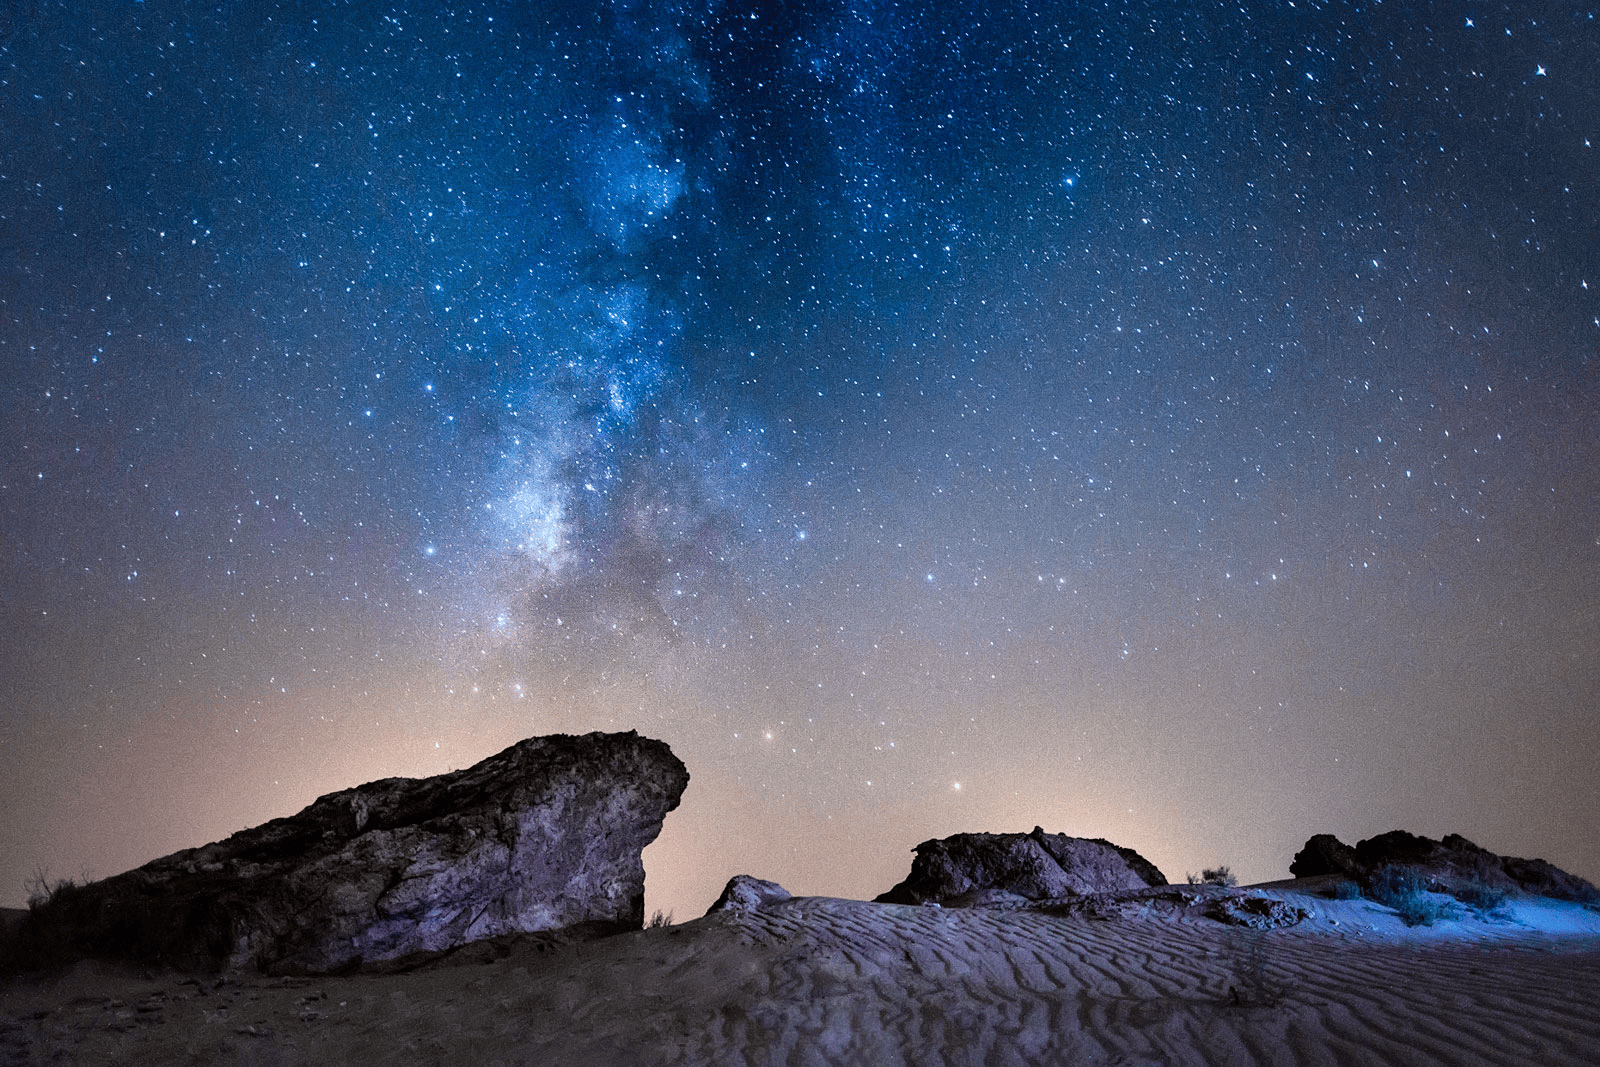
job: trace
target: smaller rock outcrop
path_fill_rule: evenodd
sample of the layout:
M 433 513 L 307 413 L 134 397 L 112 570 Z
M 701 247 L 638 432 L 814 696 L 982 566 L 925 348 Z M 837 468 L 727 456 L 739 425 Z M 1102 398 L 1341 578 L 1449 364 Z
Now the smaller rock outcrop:
M 1350 878 L 1358 877 L 1359 869 L 1353 849 L 1331 834 L 1317 834 L 1310 838 L 1305 845 L 1294 857 L 1290 865 L 1290 874 L 1297 878 L 1337 875 Z
M 792 899 L 791 894 L 778 883 L 741 874 L 730 879 L 719 898 L 707 911 L 708 915 L 724 911 L 745 911 L 756 910 L 772 903 Z
M 322 973 L 422 953 L 439 953 L 498 936 L 585 927 L 595 932 L 643 926 L 643 850 L 656 836 L 688 784 L 688 771 L 666 744 L 630 733 L 528 738 L 467 769 L 425 779 L 390 778 L 322 796 L 298 814 L 241 831 L 222 841 L 172 854 L 124 874 L 62 891 L 28 915 L 17 935 L 47 961 L 101 956 L 190 968 Z
M 1101 839 L 1087 839 L 1047 833 L 1037 826 L 1028 834 L 967 833 L 917 844 L 912 869 L 907 879 L 876 898 L 876 902 L 917 905 L 931 902 L 947 906 L 967 906 L 1051 899 L 1148 888 L 1168 884 L 1163 873 L 1137 853 Z
M 1527 859 L 1498 855 L 1457 834 L 1449 834 L 1439 841 L 1397 829 L 1359 842 L 1353 847 L 1326 833 L 1313 836 L 1290 864 L 1290 873 L 1297 878 L 1335 874 L 1370 887 L 1378 873 L 1387 867 L 1413 869 L 1429 884 L 1447 893 L 1464 887 L 1477 886 L 1586 903 L 1600 903 L 1600 890 L 1584 879 L 1564 871 L 1541 859 Z

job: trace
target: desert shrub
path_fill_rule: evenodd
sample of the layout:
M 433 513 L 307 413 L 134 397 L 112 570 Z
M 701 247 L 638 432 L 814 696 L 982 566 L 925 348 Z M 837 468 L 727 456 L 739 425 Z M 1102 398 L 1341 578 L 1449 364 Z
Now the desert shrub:
M 1363 895 L 1360 885 L 1350 879 L 1338 879 L 1325 887 L 1323 891 L 1325 895 L 1334 900 L 1353 900 L 1360 899 Z
M 1568 899 L 1580 904 L 1591 910 L 1600 910 L 1600 888 L 1586 882 L 1578 881 L 1582 883 L 1564 894 L 1564 899 Z
M 1430 926 L 1437 921 L 1454 917 L 1455 909 L 1450 902 L 1437 900 L 1428 891 L 1426 882 L 1415 868 L 1387 864 L 1371 876 L 1366 894 L 1375 901 L 1395 910 L 1404 923 L 1409 926 Z
M 73 891 L 78 888 L 78 883 L 72 878 L 57 879 L 53 882 L 49 879 L 47 870 L 39 869 L 23 884 L 27 894 L 27 906 L 30 911 L 37 911 L 46 907 L 60 895 L 71 896 Z
M 659 908 L 653 914 L 646 925 L 646 929 L 655 929 L 669 927 L 673 924 L 673 914 L 669 912 L 664 914 Z
M 1510 893 L 1505 889 L 1477 879 L 1472 879 L 1451 889 L 1451 895 L 1481 917 L 1504 914 L 1506 902 Z
M 53 921 L 54 914 L 64 908 L 71 907 L 82 892 L 87 879 L 81 884 L 71 878 L 51 880 L 45 870 L 39 870 L 23 883 L 27 896 L 27 911 L 9 922 L 0 934 L 0 974 L 8 975 L 38 970 L 72 957 L 69 933 Z
M 1214 868 L 1206 868 L 1198 875 L 1189 872 L 1186 876 L 1188 884 L 1193 885 L 1205 884 L 1232 887 L 1237 885 L 1237 879 L 1228 866 L 1224 865 Z
M 99 882 L 65 879 L 52 883 L 37 877 L 30 884 L 29 910 L 8 930 L 0 950 L 0 971 L 40 971 L 86 957 L 208 969 L 220 966 L 232 946 L 236 904 L 220 897 L 183 902 L 122 876 Z
M 1192 872 L 1186 873 L 1186 880 L 1188 885 L 1215 885 L 1227 887 L 1237 886 L 1237 878 L 1233 874 L 1228 866 L 1223 865 L 1216 868 L 1206 868 L 1198 875 Z
M 1275 1007 L 1281 999 L 1284 990 L 1268 975 L 1267 935 L 1263 931 L 1246 929 L 1230 938 L 1224 950 L 1225 959 L 1231 964 L 1232 978 L 1228 992 L 1229 999 L 1234 1006 Z

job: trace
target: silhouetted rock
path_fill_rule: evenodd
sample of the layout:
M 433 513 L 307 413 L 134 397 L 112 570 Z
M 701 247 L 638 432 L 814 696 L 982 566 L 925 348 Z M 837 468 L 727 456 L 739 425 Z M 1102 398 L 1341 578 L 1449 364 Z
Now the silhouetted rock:
M 1575 901 L 1587 904 L 1600 904 L 1600 889 L 1583 878 L 1570 874 L 1540 858 L 1528 859 L 1512 857 L 1501 857 L 1501 869 L 1526 892 L 1551 898 Z
M 913 849 L 916 855 L 909 877 L 875 900 L 884 903 L 968 906 L 1020 900 L 1033 901 L 1167 885 L 1165 875 L 1137 853 L 1100 839 L 1086 839 L 1046 833 L 1037 826 L 1030 834 L 968 833 L 923 842 Z
M 643 925 L 644 850 L 688 786 L 689 772 L 664 743 L 630 733 L 529 738 L 467 769 L 425 779 L 388 778 L 321 797 L 300 813 L 236 833 L 223 841 L 171 855 L 104 881 L 59 891 L 24 923 L 26 939 L 58 958 L 100 956 L 205 968 L 255 968 L 272 972 L 325 972 L 422 952 L 438 952 L 499 935 L 574 927 L 636 929 Z
M 1558 868 L 1541 859 L 1526 859 L 1497 855 L 1454 833 L 1437 840 L 1397 830 L 1366 839 L 1351 848 L 1329 834 L 1315 835 L 1295 857 L 1289 872 L 1298 878 L 1335 873 L 1369 886 L 1384 867 L 1412 868 L 1430 884 L 1443 892 L 1453 892 L 1465 886 L 1477 885 L 1587 903 L 1600 902 L 1600 890 L 1587 881 Z
M 1372 870 L 1385 865 L 1410 866 L 1449 866 L 1459 859 L 1474 868 L 1498 867 L 1497 858 L 1458 835 L 1450 835 L 1444 843 L 1398 829 L 1358 842 L 1353 851 L 1359 868 Z
M 1309 839 L 1303 849 L 1296 854 L 1290 866 L 1290 874 L 1297 878 L 1336 874 L 1347 877 L 1356 877 L 1359 872 L 1354 850 L 1331 834 L 1318 834 Z
M 730 880 L 717 900 L 708 910 L 708 915 L 716 912 L 734 910 L 756 910 L 769 903 L 791 899 L 791 894 L 779 884 L 745 875 L 737 875 Z

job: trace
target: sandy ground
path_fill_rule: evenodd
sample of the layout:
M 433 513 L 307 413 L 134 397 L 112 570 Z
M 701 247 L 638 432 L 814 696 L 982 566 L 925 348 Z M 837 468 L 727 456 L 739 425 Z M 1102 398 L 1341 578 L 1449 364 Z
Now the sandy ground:
M 0 1064 L 255 1065 L 346 1064 L 534 1065 L 1265 1064 L 1600 1064 L 1600 914 L 1573 905 L 1523 902 L 1507 920 L 1447 922 L 1429 930 L 1408 930 L 1388 911 L 1366 901 L 1333 902 L 1276 890 L 1315 915 L 1294 928 L 1256 933 L 1189 916 L 1148 914 L 1102 919 L 1013 911 L 915 908 L 822 898 L 799 898 L 756 913 L 726 913 L 667 928 L 552 949 L 522 944 L 488 960 L 401 974 L 304 979 L 145 975 L 87 962 L 54 979 L 14 983 L 0 992 Z

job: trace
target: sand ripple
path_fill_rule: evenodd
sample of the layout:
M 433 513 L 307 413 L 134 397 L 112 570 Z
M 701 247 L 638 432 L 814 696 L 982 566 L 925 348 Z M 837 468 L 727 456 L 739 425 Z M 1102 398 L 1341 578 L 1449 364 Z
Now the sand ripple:
M 83 969 L 61 984 L 8 990 L 0 1000 L 0 1063 L 283 1064 L 354 1063 L 686 1065 L 953 1065 L 1368 1065 L 1595 1064 L 1600 1055 L 1600 938 L 1593 933 L 1559 937 L 1511 927 L 1450 934 L 1408 932 L 1359 912 L 1262 933 L 1172 915 L 1099 920 L 1022 911 L 942 910 L 803 897 L 751 913 L 724 913 L 691 923 L 542 954 L 523 949 L 491 962 L 404 975 L 241 982 L 211 989 L 170 976 L 146 980 Z

